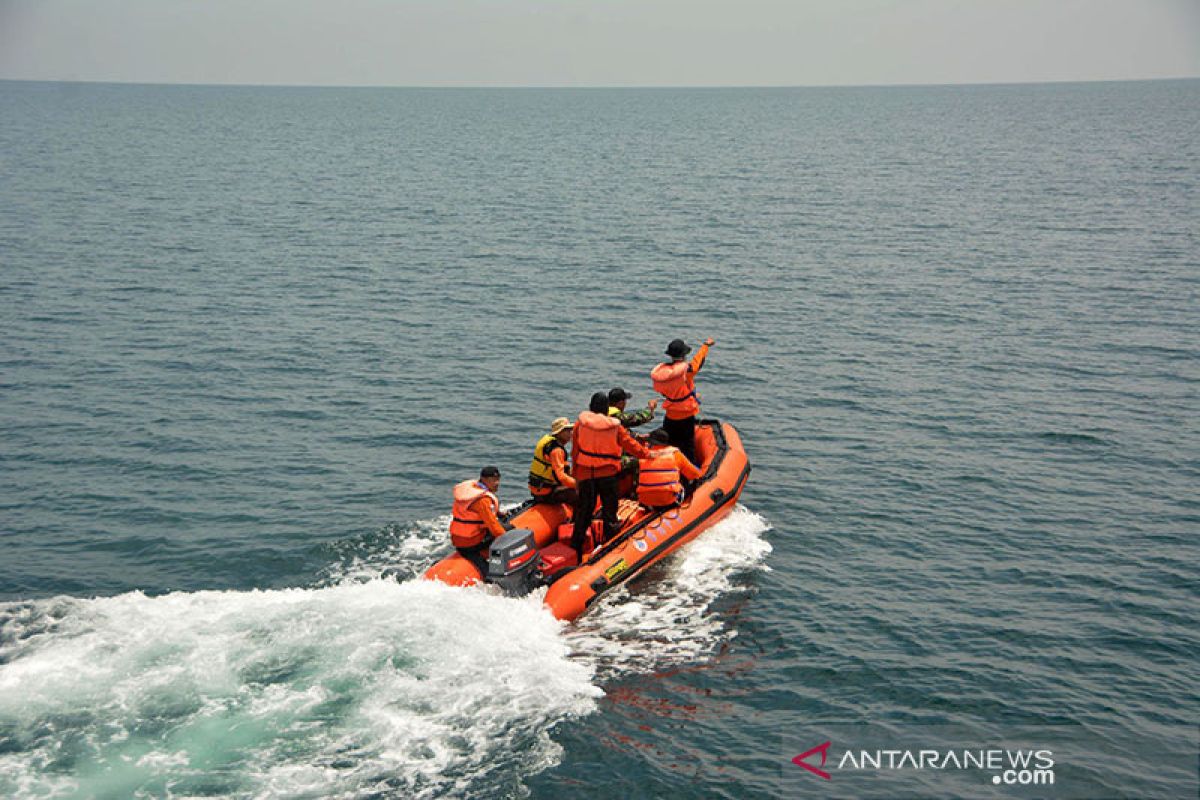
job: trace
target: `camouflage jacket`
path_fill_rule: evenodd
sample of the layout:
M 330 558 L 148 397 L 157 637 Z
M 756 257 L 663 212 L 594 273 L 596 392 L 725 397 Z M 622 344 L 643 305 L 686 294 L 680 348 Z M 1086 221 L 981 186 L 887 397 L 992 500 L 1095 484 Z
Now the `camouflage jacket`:
M 625 428 L 634 428 L 645 424 L 649 422 L 654 418 L 655 410 L 647 407 L 644 407 L 635 411 L 622 411 L 611 405 L 608 412 L 609 416 L 617 418 Z

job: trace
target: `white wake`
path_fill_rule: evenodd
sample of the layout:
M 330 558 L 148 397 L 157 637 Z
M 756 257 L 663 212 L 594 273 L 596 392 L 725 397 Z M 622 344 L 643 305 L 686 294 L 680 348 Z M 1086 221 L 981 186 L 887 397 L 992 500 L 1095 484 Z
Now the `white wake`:
M 407 558 L 413 573 L 436 558 L 445 536 L 436 520 L 349 564 L 329 586 L 270 591 L 174 593 L 152 598 L 136 592 L 100 600 L 65 598 L 0 605 L 0 795 L 19 797 L 74 796 L 183 796 L 218 793 L 266 797 L 354 796 L 375 791 L 414 797 L 460 795 L 505 775 L 514 780 L 557 763 L 561 751 L 553 739 L 553 726 L 591 713 L 606 678 L 671 662 L 701 660 L 736 632 L 710 606 L 733 588 L 735 575 L 764 567 L 766 522 L 741 508 L 670 559 L 657 575 L 614 592 L 573 627 L 557 622 L 540 606 L 540 595 L 510 600 L 484 588 L 456 589 L 417 579 L 399 583 L 381 574 Z

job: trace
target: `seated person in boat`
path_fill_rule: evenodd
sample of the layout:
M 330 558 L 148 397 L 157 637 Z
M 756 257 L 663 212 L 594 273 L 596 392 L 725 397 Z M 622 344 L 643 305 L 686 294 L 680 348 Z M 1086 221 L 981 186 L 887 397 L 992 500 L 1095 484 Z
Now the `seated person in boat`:
M 497 494 L 500 481 L 500 470 L 494 466 L 484 466 L 481 471 L 479 479 L 463 481 L 454 487 L 452 517 L 449 529 L 452 543 L 458 553 L 476 567 L 482 578 L 486 578 L 488 549 L 492 541 L 506 532 L 506 528 L 498 519 L 499 504 Z
M 596 392 L 591 398 L 588 411 L 581 412 L 573 430 L 572 441 L 572 473 L 576 480 L 579 494 L 573 517 L 573 532 L 571 544 L 582 562 L 585 555 L 582 551 L 587 529 L 591 523 L 598 495 L 600 499 L 603 524 L 603 541 L 610 539 L 618 531 L 618 488 L 622 462 L 622 451 L 640 458 L 649 456 L 649 451 L 632 437 L 617 419 L 607 415 L 608 397 L 605 392 Z
M 664 428 L 657 428 L 649 434 L 650 456 L 639 460 L 638 500 L 644 505 L 656 511 L 661 511 L 680 505 L 684 498 L 684 488 L 680 475 L 692 482 L 703 474 L 679 449 L 669 444 L 670 436 Z
M 567 463 L 567 452 L 565 446 L 572 436 L 573 425 L 565 416 L 552 421 L 549 433 L 542 436 L 536 443 L 529 473 L 529 490 L 536 503 L 561 503 L 574 504 L 577 499 L 576 480 L 570 475 Z

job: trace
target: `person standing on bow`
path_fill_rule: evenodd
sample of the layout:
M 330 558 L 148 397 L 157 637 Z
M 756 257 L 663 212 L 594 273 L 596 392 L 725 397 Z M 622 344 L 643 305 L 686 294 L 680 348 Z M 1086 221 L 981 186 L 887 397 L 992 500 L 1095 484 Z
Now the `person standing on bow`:
M 573 425 L 567 418 L 561 417 L 553 420 L 548 434 L 542 436 L 536 444 L 530 468 L 528 485 L 532 496 L 537 503 L 564 503 L 573 505 L 577 499 L 576 480 L 569 474 L 565 444 L 572 438 Z
M 665 353 L 671 360 L 660 364 L 650 372 L 655 390 L 664 397 L 665 420 L 663 426 L 670 438 L 670 444 L 678 448 L 690 462 L 695 462 L 694 442 L 695 424 L 700 405 L 695 386 L 695 376 L 703 366 L 709 349 L 714 343 L 713 338 L 707 338 L 690 362 L 685 359 L 691 348 L 681 339 L 675 339 L 669 343 Z
M 479 480 L 465 480 L 454 487 L 452 515 L 450 530 L 451 541 L 457 552 L 472 564 L 479 572 L 481 580 L 486 578 L 488 549 L 493 540 L 506 533 L 506 527 L 498 520 L 499 504 L 497 494 L 500 482 L 500 470 L 494 466 L 486 466 L 481 469 Z
M 572 440 L 572 472 L 577 482 L 579 496 L 574 510 L 572 545 L 582 563 L 584 557 L 583 548 L 587 530 L 590 526 L 598 495 L 600 499 L 605 541 L 617 533 L 618 478 L 621 468 L 623 452 L 641 458 L 649 455 L 649 451 L 634 439 L 616 418 L 608 416 L 608 394 L 598 391 L 591 398 L 588 411 L 581 412 L 573 429 Z

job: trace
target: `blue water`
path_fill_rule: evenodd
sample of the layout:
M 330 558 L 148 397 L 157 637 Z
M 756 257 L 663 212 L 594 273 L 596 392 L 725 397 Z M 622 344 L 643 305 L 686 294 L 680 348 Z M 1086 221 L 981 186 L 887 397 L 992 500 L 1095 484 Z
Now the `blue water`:
M 1200 81 L 1025 86 L 762 90 L 400 90 L 116 86 L 0 82 L 0 796 L 543 797 L 1015 796 L 968 772 L 883 776 L 875 784 L 803 784 L 789 759 L 823 740 L 829 724 L 883 725 L 913 750 L 950 725 L 964 748 L 1029 729 L 1025 747 L 1072 731 L 1082 743 L 1062 753 L 1054 797 L 1196 797 L 1200 550 Z M 649 575 L 564 629 L 526 601 L 413 581 L 444 550 L 449 487 L 491 461 L 503 469 L 502 501 L 521 501 L 530 449 L 553 417 L 577 414 L 591 393 L 620 383 L 645 402 L 650 368 L 672 337 L 718 340 L 700 380 L 705 412 L 739 428 L 755 468 L 736 514 Z M 1083 764 L 1124 740 L 1176 754 L 1158 761 L 1131 750 Z

